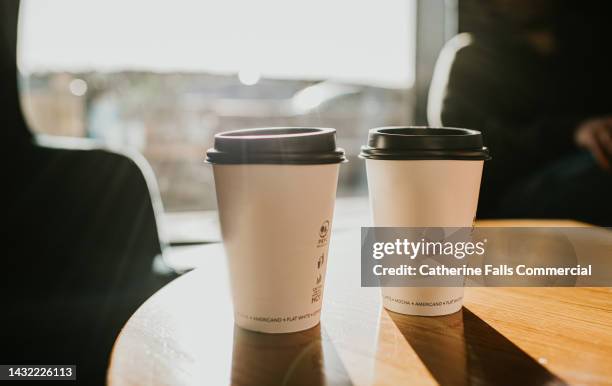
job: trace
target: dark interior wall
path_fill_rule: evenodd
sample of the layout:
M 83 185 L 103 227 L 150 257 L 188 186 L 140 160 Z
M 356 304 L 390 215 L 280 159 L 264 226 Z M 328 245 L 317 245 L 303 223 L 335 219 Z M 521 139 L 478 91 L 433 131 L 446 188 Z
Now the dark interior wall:
M 28 143 L 31 139 L 31 134 L 27 129 L 23 118 L 19 102 L 17 80 L 16 53 L 16 38 L 19 8 L 19 0 L 12 1 L 0 1 L 0 80 L 1 84 L 0 91 L 0 102 L 2 105 L 2 114 L 0 114 L 0 129 L 2 133 L 2 138 L 11 143 L 14 150 L 16 145 Z M 5 149 L 5 153 L 12 149 Z
M 470 19 L 475 13 L 474 4 L 474 0 L 458 0 L 458 8 L 457 6 L 458 14 L 458 32 L 468 32 L 473 30 L 475 23 L 473 19 L 471 21 Z
M 568 63 L 573 62 L 580 71 L 589 66 L 607 63 L 607 60 L 602 60 L 612 46 L 612 31 L 609 27 L 612 10 L 612 3 L 598 0 L 566 1 L 546 0 L 458 0 L 458 31 L 474 33 L 495 40 L 501 38 L 522 39 L 526 34 L 546 31 L 552 34 L 556 53 L 564 54 Z

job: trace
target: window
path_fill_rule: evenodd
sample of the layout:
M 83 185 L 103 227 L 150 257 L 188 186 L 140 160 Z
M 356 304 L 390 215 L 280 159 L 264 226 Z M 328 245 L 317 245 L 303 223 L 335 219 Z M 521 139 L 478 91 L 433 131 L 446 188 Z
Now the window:
M 321 126 L 338 128 L 338 141 L 352 157 L 341 174 L 339 194 L 349 194 L 364 187 L 363 167 L 355 156 L 366 137 L 368 127 L 411 122 L 412 85 L 414 81 L 415 0 L 356 1 L 352 0 L 258 0 L 169 0 L 161 2 L 105 0 L 23 0 L 21 9 L 19 51 L 23 106 L 34 131 L 55 135 L 90 137 L 118 147 L 128 146 L 139 149 L 152 165 L 158 180 L 166 209 L 171 211 L 215 208 L 211 169 L 203 165 L 204 154 L 215 133 L 230 129 L 267 126 Z

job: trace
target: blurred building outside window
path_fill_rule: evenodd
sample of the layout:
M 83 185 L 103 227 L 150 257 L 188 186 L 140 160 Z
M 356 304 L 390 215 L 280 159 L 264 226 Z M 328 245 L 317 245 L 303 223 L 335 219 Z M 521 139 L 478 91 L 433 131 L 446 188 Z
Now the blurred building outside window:
M 371 127 L 411 122 L 415 68 L 415 0 L 356 1 L 232 0 L 179 0 L 155 2 L 140 0 L 22 0 L 18 59 L 24 111 L 34 131 L 52 135 L 94 138 L 113 147 L 133 147 L 144 154 L 156 173 L 166 211 L 214 209 L 216 205 L 211 168 L 203 164 L 205 151 L 211 144 L 215 133 L 231 129 L 268 126 L 312 126 L 335 127 L 338 131 L 338 141 L 348 152 L 351 161 L 342 167 L 339 195 L 349 195 L 364 191 L 365 181 L 363 163 L 356 156 Z

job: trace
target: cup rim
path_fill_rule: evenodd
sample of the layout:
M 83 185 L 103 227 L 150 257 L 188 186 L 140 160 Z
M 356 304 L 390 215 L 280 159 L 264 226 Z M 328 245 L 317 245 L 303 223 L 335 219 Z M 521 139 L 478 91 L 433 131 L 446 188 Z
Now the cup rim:
M 480 131 L 472 129 L 451 127 L 417 126 L 386 126 L 369 129 L 368 144 L 361 147 L 360 158 L 376 160 L 490 160 L 489 149 L 483 145 L 483 139 Z
M 346 162 L 345 153 L 343 149 L 336 147 L 336 130 L 332 128 L 316 127 L 260 127 L 222 132 L 215 135 L 213 148 L 208 149 L 206 156 L 206 163 L 217 164 L 298 164 L 302 165 L 317 164 L 330 164 Z
M 244 139 L 269 138 L 292 137 L 299 137 L 317 135 L 325 133 L 335 133 L 335 129 L 331 128 L 317 127 L 292 127 L 288 126 L 286 127 L 264 127 L 244 129 L 240 129 L 222 132 L 215 135 L 215 138 L 240 138 Z M 257 134 L 259 133 L 265 133 L 263 134 Z

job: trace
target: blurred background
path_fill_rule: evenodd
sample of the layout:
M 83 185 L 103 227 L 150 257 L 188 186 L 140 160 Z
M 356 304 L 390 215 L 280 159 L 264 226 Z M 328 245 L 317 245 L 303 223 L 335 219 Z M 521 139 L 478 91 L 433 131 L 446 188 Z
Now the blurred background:
M 204 165 L 205 153 L 216 133 L 232 129 L 267 126 L 317 126 L 337 128 L 338 144 L 346 149 L 350 162 L 341 168 L 338 196 L 361 196 L 358 200 L 338 200 L 334 229 L 359 227 L 356 213 L 367 213 L 365 166 L 356 156 L 371 127 L 390 125 L 443 125 L 481 129 L 494 158 L 485 165 L 478 209 L 478 218 L 567 218 L 605 226 L 612 225 L 612 76 L 607 55 L 612 39 L 608 21 L 612 6 L 600 1 L 563 2 L 552 0 L 386 0 L 382 1 L 196 0 L 150 1 L 140 0 L 0 0 L 0 124 L 4 141 L 3 196 L 8 232 L 3 234 L 5 284 L 0 357 L 0 363 L 28 363 L 34 357 L 45 363 L 78 363 L 81 376 L 103 382 L 112 345 L 122 326 L 144 300 L 183 271 L 205 264 L 206 257 L 221 253 L 211 166 Z
M 365 170 L 356 155 L 370 127 L 416 122 L 425 123 L 424 105 L 429 79 L 438 52 L 445 40 L 456 33 L 456 3 L 452 1 L 422 1 L 417 8 L 417 0 L 389 0 L 382 2 L 356 2 L 348 0 L 295 2 L 276 0 L 249 1 L 245 0 L 215 1 L 182 0 L 161 2 L 134 1 L 24 0 L 21 5 L 18 53 L 22 104 L 29 124 L 35 132 L 48 135 L 93 138 L 116 148 L 130 147 L 143 153 L 155 172 L 166 211 L 206 210 L 216 208 L 211 169 L 203 164 L 205 150 L 211 145 L 214 134 L 229 129 L 268 126 L 320 126 L 337 128 L 339 142 L 348 152 L 351 162 L 343 167 L 339 189 L 339 196 L 365 193 Z
M 593 0 L 574 5 L 547 0 L 397 0 L 353 2 L 349 0 L 294 2 L 279 0 L 228 0 L 131 1 L 23 0 L 20 11 L 18 58 L 21 105 L 31 130 L 41 135 L 92 139 L 113 150 L 141 152 L 152 167 L 166 213 L 216 209 L 211 168 L 203 164 L 204 154 L 218 132 L 241 128 L 269 126 L 334 126 L 351 162 L 342 167 L 338 196 L 366 195 L 364 162 L 356 157 L 370 127 L 390 125 L 422 125 L 467 127 L 482 130 L 493 155 L 484 172 L 478 215 L 483 218 L 572 218 L 602 225 L 612 222 L 612 205 L 604 205 L 611 188 L 612 142 L 612 109 L 607 97 L 612 81 L 604 56 L 612 37 L 604 17 L 610 7 Z

